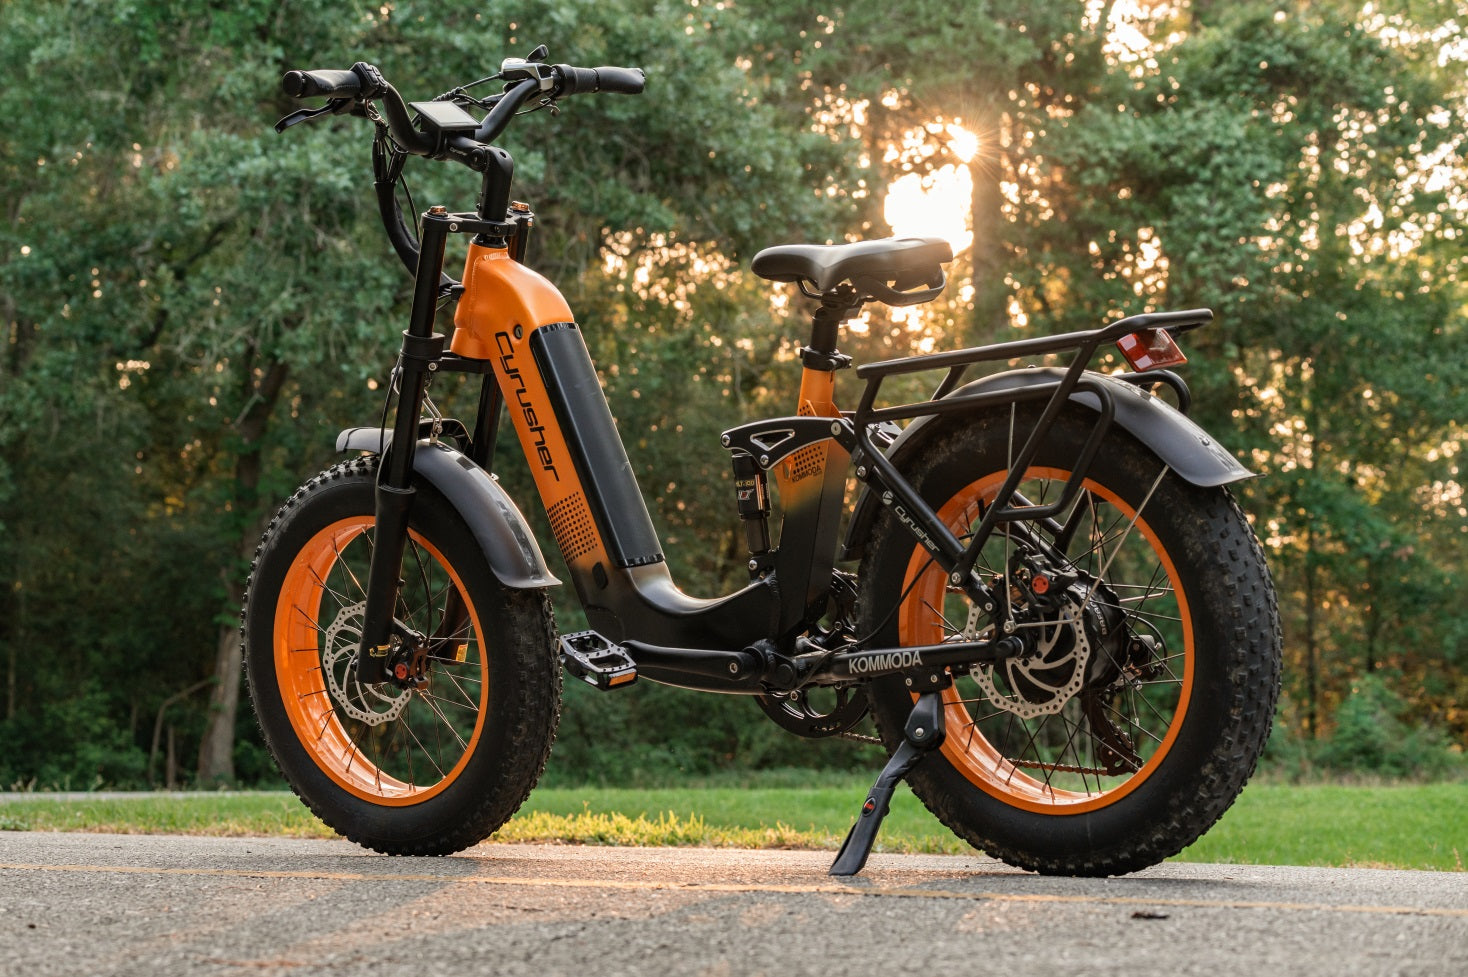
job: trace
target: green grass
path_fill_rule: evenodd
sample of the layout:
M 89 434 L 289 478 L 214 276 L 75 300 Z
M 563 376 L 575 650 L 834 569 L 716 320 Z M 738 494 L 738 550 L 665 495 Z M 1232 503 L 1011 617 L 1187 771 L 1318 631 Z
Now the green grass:
M 1248 788 L 1216 827 L 1178 857 L 1181 861 L 1297 865 L 1382 867 L 1463 871 L 1468 860 L 1468 782 L 1387 786 L 1299 785 L 1258 785 Z
M 175 834 L 229 836 L 333 837 L 334 833 L 320 822 L 289 792 L 264 792 L 260 793 L 166 794 L 120 799 L 59 800 L 38 793 L 0 804 L 0 830 L 107 832 L 129 834 Z
M 1468 782 L 1421 785 L 1367 786 L 1258 784 L 1249 788 L 1221 822 L 1177 860 L 1195 862 L 1384 867 L 1462 871 L 1468 856 Z M 680 845 L 836 849 L 859 806 L 866 786 L 862 779 L 824 777 L 819 786 L 809 788 L 720 786 L 670 789 L 561 788 L 539 790 L 495 840 L 630 845 Z M 0 804 L 0 829 L 302 837 L 332 837 L 292 795 L 276 793 L 165 796 L 113 800 L 56 800 L 41 795 Z M 933 819 L 906 788 L 901 788 L 879 839 L 879 851 L 961 853 L 972 851 Z

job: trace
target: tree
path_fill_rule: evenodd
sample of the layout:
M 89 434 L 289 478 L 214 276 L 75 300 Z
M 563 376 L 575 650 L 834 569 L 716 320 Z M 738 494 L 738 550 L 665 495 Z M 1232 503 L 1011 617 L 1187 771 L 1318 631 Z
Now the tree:
M 243 580 L 262 521 L 297 481 L 329 458 L 332 428 L 373 416 L 407 288 L 377 230 L 366 178 L 367 127 L 349 120 L 275 136 L 268 125 L 294 107 L 278 90 L 285 69 L 375 59 L 409 97 L 423 97 L 488 73 L 484 51 L 522 54 L 544 39 L 568 62 L 646 64 L 654 86 L 645 99 L 580 99 L 562 116 L 522 120 L 508 145 L 520 161 L 520 188 L 543 212 L 537 264 L 581 300 L 613 234 L 639 253 L 653 239 L 694 246 L 717 236 L 736 255 L 765 233 L 813 220 L 827 205 L 811 192 L 772 207 L 793 186 L 834 181 L 838 170 L 829 139 L 792 137 L 759 98 L 764 82 L 734 65 L 740 22 L 731 16 L 708 18 L 677 3 L 539 3 L 519 12 L 537 34 L 521 38 L 517 24 L 492 23 L 477 4 L 435 8 L 432 19 L 404 7 L 361 4 L 320 8 L 194 2 L 117 5 L 55 2 L 3 8 L 5 85 L 28 93 L 38 112 L 3 134 L 5 197 L 12 216 L 0 261 L 8 334 L 0 415 L 9 421 L 0 486 L 6 565 L 1 634 L 14 650 L 7 670 L 10 735 L 19 736 L 30 718 L 70 703 L 136 746 L 149 716 L 207 675 L 214 679 L 208 713 L 190 712 L 200 782 L 232 779 L 239 675 L 236 614 Z M 24 654 L 54 622 L 89 604 L 77 627 L 107 637 L 70 643 L 42 672 Z M 476 189 L 471 176 L 420 166 L 413 173 L 418 192 L 464 207 Z M 89 577 L 92 561 L 136 566 L 137 586 Z M 47 475 L 64 462 L 79 472 L 60 493 L 47 488 Z M 78 728 L 51 743 L 57 756 L 92 734 Z M 76 502 L 45 520 L 35 512 L 74 495 Z M 199 640 L 201 623 L 215 632 L 210 654 Z M 65 454 L 48 446 L 60 434 L 68 438 Z M 56 214 L 85 214 L 58 227 Z M 178 586 L 153 594 L 151 580 Z
M 788 410 L 805 305 L 741 269 L 765 244 L 880 234 L 883 190 L 895 176 L 964 169 L 976 246 L 952 265 L 949 295 L 917 315 L 873 313 L 847 331 L 842 346 L 864 361 L 1013 334 L 1065 331 L 1145 308 L 1213 305 L 1220 321 L 1189 338 L 1198 417 L 1269 478 L 1244 488 L 1279 574 L 1303 725 L 1324 728 L 1356 671 L 1376 672 L 1420 719 L 1468 733 L 1462 482 L 1465 340 L 1462 64 L 1439 55 L 1462 45 L 1462 0 L 1350 5 L 1029 3 L 915 1 L 897 18 L 878 5 L 617 0 L 534 0 L 505 20 L 478 5 L 47 1 L 0 6 L 0 83 L 28 101 L 0 136 L 0 322 L 0 638 L 6 646 L 0 778 L 46 782 L 144 779 L 152 729 L 162 716 L 203 782 L 262 773 L 259 752 L 236 715 L 238 596 L 261 523 L 294 485 L 330 460 L 334 429 L 378 414 L 408 288 L 380 234 L 366 181 L 366 126 L 346 118 L 274 135 L 269 124 L 297 106 L 277 90 L 284 69 L 375 60 L 414 99 L 490 73 L 497 58 L 549 43 L 554 61 L 646 66 L 645 96 L 572 99 L 561 112 L 518 120 L 504 141 L 517 160 L 517 191 L 539 214 L 532 261 L 563 288 L 583 325 L 680 581 L 703 593 L 737 585 L 743 561 L 717 432 L 757 413 Z M 472 174 L 414 159 L 408 169 L 417 204 L 465 207 L 477 188 Z M 638 727 L 677 715 L 653 694 L 627 702 Z M 513 494 L 528 499 L 532 480 L 506 449 L 496 467 Z M 719 744 L 726 753 L 738 704 L 718 703 Z M 432 391 L 451 412 L 473 410 L 443 385 Z M 978 135 L 978 152 L 959 151 L 956 122 Z

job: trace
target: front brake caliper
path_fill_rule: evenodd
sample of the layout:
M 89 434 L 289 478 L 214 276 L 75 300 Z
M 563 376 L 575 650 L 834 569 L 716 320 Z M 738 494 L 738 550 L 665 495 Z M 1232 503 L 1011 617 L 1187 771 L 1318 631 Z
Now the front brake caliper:
M 387 670 L 391 682 L 406 690 L 426 688 L 428 684 L 428 672 L 429 650 L 428 644 L 421 636 L 407 635 L 405 640 L 400 643 L 396 652 L 387 663 Z

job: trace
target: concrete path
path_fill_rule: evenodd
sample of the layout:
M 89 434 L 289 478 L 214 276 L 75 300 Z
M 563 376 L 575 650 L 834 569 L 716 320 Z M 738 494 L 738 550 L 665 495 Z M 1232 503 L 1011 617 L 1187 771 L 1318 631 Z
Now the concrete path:
M 1020 873 L 984 857 L 876 855 L 856 881 L 826 877 L 830 854 L 805 852 L 488 845 L 444 859 L 386 858 L 344 842 L 0 832 L 0 975 L 239 975 L 243 974 L 490 975 L 704 977 L 878 974 L 989 975 L 1247 975 L 1394 975 L 1460 977 L 1468 973 L 1468 874 L 1171 864 L 1117 880 L 1055 879 Z

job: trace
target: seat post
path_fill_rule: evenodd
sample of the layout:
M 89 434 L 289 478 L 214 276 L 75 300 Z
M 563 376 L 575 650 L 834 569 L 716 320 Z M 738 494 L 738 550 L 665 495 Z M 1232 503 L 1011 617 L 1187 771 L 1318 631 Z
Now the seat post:
M 846 367 L 850 364 L 850 358 L 838 352 L 837 345 L 840 324 L 854 317 L 864 302 L 864 297 L 849 284 L 843 283 L 821 294 L 821 305 L 813 314 L 811 335 L 809 345 L 801 349 L 800 356 L 805 368 L 830 372 Z

